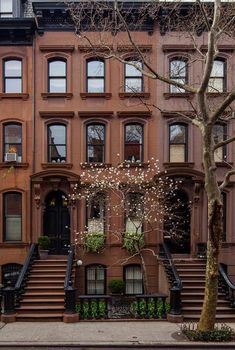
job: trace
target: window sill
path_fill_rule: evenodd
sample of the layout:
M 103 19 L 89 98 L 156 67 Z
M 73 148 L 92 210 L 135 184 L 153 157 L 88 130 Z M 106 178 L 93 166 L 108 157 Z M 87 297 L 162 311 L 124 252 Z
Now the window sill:
M 0 100 L 3 99 L 18 99 L 27 100 L 29 98 L 29 94 L 27 93 L 0 93 Z
M 73 94 L 71 93 L 41 93 L 42 98 L 45 100 L 49 98 L 65 98 L 69 100 L 72 98 Z
M 229 93 L 227 92 L 207 92 L 207 94 L 206 92 L 207 96 L 215 98 L 213 97 L 225 97 L 229 95 Z
M 181 168 L 183 167 L 192 168 L 194 167 L 194 163 L 192 162 L 166 162 L 168 163 L 164 163 L 162 164 L 166 167 L 164 168 L 174 168 L 181 167 Z
M 88 98 L 102 98 L 109 99 L 113 96 L 112 95 L 111 93 L 80 93 L 81 98 L 84 100 Z
M 217 167 L 221 167 L 230 168 L 233 164 L 233 162 L 215 162 L 216 166 Z
M 28 168 L 29 164 L 30 163 L 26 163 L 20 162 L 22 163 L 16 162 L 3 162 L 1 163 L 0 164 L 0 168 L 12 168 L 10 167 L 17 168 Z
M 189 92 L 182 93 L 184 92 L 181 92 L 177 93 L 165 93 L 163 94 L 164 98 L 164 99 L 177 98 L 187 98 L 191 99 L 194 95 L 193 93 L 187 93 Z
M 80 163 L 82 169 L 91 168 L 108 168 L 112 166 L 112 164 L 108 163 L 88 163 L 84 162 L 86 163 Z
M 149 165 L 149 163 L 141 162 L 132 162 L 124 161 L 123 163 L 119 163 L 119 167 L 124 168 L 147 168 Z
M 0 243 L 0 247 L 3 248 L 23 248 L 29 246 L 29 244 L 27 243 L 22 242 L 18 241 L 6 241 L 8 242 L 4 242 Z
M 129 92 L 131 93 L 124 92 L 126 93 L 119 93 L 119 95 L 120 99 L 131 98 L 138 98 L 149 99 L 150 97 L 150 93 L 146 93 L 142 92 L 138 93 L 132 92 L 133 93 Z
M 41 164 L 43 169 L 54 168 L 65 168 L 70 169 L 74 166 L 73 165 L 72 163 L 65 163 L 61 162 L 63 163 L 43 163 Z

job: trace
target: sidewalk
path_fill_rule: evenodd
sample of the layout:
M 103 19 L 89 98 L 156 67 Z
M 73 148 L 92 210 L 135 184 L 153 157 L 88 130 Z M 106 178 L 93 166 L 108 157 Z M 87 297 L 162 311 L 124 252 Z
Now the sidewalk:
M 180 349 L 185 348 L 192 349 L 194 343 L 188 342 L 180 333 L 180 325 L 173 323 L 158 321 L 147 322 L 141 321 L 136 322 L 130 321 L 116 321 L 108 322 L 81 322 L 70 324 L 55 322 L 20 322 L 4 324 L 0 322 L 0 348 L 4 348 L 4 346 L 12 346 L 12 348 L 16 348 L 36 345 L 40 346 L 78 346 L 82 348 L 89 347 L 110 348 L 117 347 L 131 347 L 136 348 L 140 347 L 151 348 L 161 348 L 160 344 L 166 348 L 167 343 L 170 349 L 174 347 Z M 235 349 L 235 343 L 217 344 L 217 349 Z M 229 325 L 235 329 L 235 323 Z M 203 348 L 202 344 L 197 344 L 199 348 Z M 209 348 L 208 343 L 206 347 Z

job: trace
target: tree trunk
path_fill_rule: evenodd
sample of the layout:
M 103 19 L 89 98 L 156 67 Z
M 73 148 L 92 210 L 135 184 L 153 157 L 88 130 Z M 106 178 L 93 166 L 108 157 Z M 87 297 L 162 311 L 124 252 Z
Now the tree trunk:
M 216 311 L 218 291 L 218 275 L 219 251 L 222 232 L 222 219 L 223 217 L 221 195 L 216 176 L 215 171 L 214 154 L 212 149 L 213 143 L 211 140 L 213 136 L 211 130 L 206 129 L 204 136 L 204 146 L 203 161 L 205 173 L 205 188 L 208 200 L 208 230 L 207 253 L 206 273 L 204 301 L 199 323 L 197 328 L 202 331 L 215 329 L 214 328 L 216 317 Z
M 141 263 L 143 278 L 143 284 L 144 294 L 148 294 L 148 289 L 149 291 L 148 284 L 148 280 L 146 267 L 144 258 L 141 252 L 140 251 L 140 256 L 142 264 Z

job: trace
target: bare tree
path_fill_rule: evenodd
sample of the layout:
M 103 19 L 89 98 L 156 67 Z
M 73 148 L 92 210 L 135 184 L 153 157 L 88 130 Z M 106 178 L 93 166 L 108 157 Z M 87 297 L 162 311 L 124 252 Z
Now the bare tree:
M 235 140 L 235 135 L 225 135 L 215 138 L 215 124 L 219 121 L 228 121 L 233 119 L 232 103 L 235 99 L 235 86 L 223 96 L 213 99 L 208 92 L 221 92 L 215 61 L 218 56 L 221 43 L 234 37 L 235 7 L 233 1 L 224 3 L 219 0 L 214 0 L 208 3 L 198 0 L 187 5 L 183 2 L 178 1 L 174 2 L 160 1 L 133 2 L 128 6 L 124 1 L 103 1 L 84 1 L 68 5 L 75 27 L 76 33 L 81 41 L 86 41 L 88 48 L 98 56 L 102 55 L 107 60 L 113 58 L 124 64 L 132 66 L 144 76 L 154 80 L 163 82 L 170 85 L 171 92 L 185 92 L 194 96 L 192 100 L 188 99 L 190 113 L 176 112 L 179 116 L 189 119 L 201 131 L 203 154 L 203 162 L 205 177 L 205 190 L 208 201 L 208 233 L 206 278 L 204 302 L 198 327 L 201 330 L 213 329 L 215 322 L 218 285 L 218 262 L 222 233 L 223 204 L 221 198 L 221 194 L 230 181 L 230 177 L 235 174 L 235 170 L 231 167 L 225 176 L 223 182 L 219 184 L 216 163 L 218 152 L 224 146 Z M 156 70 L 155 66 L 150 62 L 144 45 L 139 45 L 135 31 L 141 27 L 145 30 L 149 30 L 149 25 L 153 23 L 160 27 L 161 34 L 178 32 L 185 39 L 190 40 L 193 48 L 193 53 L 185 65 L 192 65 L 200 60 L 202 67 L 202 74 L 190 85 L 184 78 L 184 68 L 179 64 L 172 68 L 168 75 L 164 75 Z M 133 60 L 127 61 L 124 54 L 128 51 L 132 53 Z M 131 85 L 128 91 L 138 92 L 135 85 Z M 202 36 L 206 45 L 201 44 L 200 35 Z M 147 108 L 151 107 L 144 101 L 141 101 Z M 160 109 L 157 103 L 150 106 Z M 123 40 L 123 47 L 121 50 L 119 43 Z M 124 47 L 126 43 L 126 52 Z

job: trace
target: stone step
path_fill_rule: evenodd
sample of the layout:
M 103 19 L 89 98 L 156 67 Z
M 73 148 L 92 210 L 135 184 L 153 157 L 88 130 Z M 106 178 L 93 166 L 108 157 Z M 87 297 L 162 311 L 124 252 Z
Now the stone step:
M 58 292 L 53 291 L 53 292 L 46 291 L 40 292 L 34 290 L 29 292 L 28 291 L 23 294 L 24 300 L 27 298 L 47 298 L 51 296 L 54 297 L 63 297 L 65 296 L 65 292 L 64 291 Z
M 53 314 L 49 313 L 40 314 L 30 313 L 18 314 L 17 316 L 17 320 L 23 322 L 30 322 L 34 321 L 41 322 L 55 322 L 62 321 L 63 317 L 63 313 L 59 312 Z

